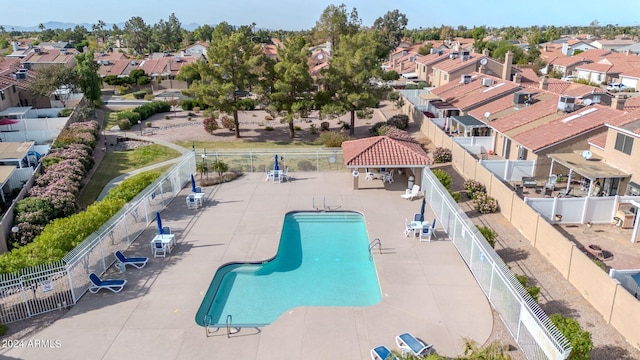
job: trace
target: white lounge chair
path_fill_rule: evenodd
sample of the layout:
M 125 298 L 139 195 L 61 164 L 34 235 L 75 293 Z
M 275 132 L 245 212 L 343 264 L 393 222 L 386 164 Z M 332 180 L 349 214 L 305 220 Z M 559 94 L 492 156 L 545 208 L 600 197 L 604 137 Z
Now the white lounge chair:
M 92 293 L 96 293 L 102 289 L 106 289 L 116 293 L 120 292 L 123 288 L 127 281 L 128 280 L 115 279 L 117 280 L 108 279 L 110 280 L 103 280 L 98 277 L 95 273 L 90 273 L 89 277 L 91 284 L 88 290 Z
M 404 353 L 409 353 L 413 355 L 418 357 L 422 356 L 427 355 L 431 352 L 432 348 L 432 344 L 426 344 L 415 337 L 411 334 L 407 332 L 397 336 L 396 339 L 396 343 Z
M 398 358 L 393 354 L 389 348 L 384 345 L 382 345 L 372 349 L 371 350 L 370 352 L 372 360 L 398 360 Z
M 418 185 L 413 185 L 412 189 L 409 190 L 408 188 L 405 193 L 406 194 L 402 194 L 401 197 L 408 200 L 412 200 L 418 197 L 419 197 L 420 186 Z
M 148 257 L 132 257 L 128 258 L 120 251 L 116 251 L 114 254 L 118 262 L 125 265 L 130 265 L 135 267 L 139 269 L 144 267 L 148 261 Z

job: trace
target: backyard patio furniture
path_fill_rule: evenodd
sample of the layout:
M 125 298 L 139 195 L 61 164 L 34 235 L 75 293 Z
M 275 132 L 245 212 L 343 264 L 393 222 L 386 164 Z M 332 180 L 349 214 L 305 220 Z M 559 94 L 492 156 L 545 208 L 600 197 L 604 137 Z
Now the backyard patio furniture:
M 96 293 L 102 289 L 106 289 L 116 293 L 120 292 L 123 288 L 127 281 L 128 280 L 116 279 L 101 280 L 95 273 L 90 273 L 89 278 L 91 283 L 88 290 L 92 293 Z
M 397 336 L 396 339 L 396 343 L 404 353 L 409 353 L 415 356 L 421 356 L 428 355 L 432 348 L 432 344 L 426 344 L 415 337 L 410 333 L 407 332 Z

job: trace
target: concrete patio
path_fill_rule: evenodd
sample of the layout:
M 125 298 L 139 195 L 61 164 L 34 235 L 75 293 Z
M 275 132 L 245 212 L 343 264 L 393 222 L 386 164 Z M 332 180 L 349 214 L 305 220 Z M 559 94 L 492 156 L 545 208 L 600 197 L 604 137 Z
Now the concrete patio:
M 396 177 L 395 183 L 383 185 L 381 181 L 368 182 L 361 178 L 359 190 L 352 190 L 352 173 L 346 172 L 291 173 L 293 180 L 279 184 L 266 182 L 262 173 L 247 174 L 238 180 L 205 189 L 206 197 L 203 208 L 187 210 L 184 199 L 190 188 L 185 188 L 162 213 L 163 224 L 170 227 L 177 236 L 177 246 L 167 258 L 152 258 L 144 269 L 129 268 L 122 275 L 113 268 L 102 278 L 125 278 L 129 281 L 122 292 L 114 294 L 104 290 L 95 295 L 87 293 L 63 318 L 24 341 L 24 346 L 0 350 L 0 357 L 7 359 L 126 359 L 135 358 L 174 359 L 230 358 L 241 359 L 370 359 L 369 349 L 382 344 L 398 351 L 393 339 L 401 332 L 410 332 L 429 344 L 442 356 L 456 356 L 462 353 L 464 337 L 483 344 L 492 331 L 493 319 L 490 305 L 455 248 L 441 228 L 436 231 L 437 239 L 429 242 L 403 237 L 404 220 L 420 210 L 420 200 L 409 201 L 401 198 L 406 188 L 406 177 Z M 373 253 L 383 299 L 379 304 L 363 308 L 341 307 L 305 307 L 291 309 L 272 324 L 257 330 L 250 327 L 228 337 L 225 328 L 206 338 L 204 329 L 195 323 L 195 315 L 217 269 L 227 262 L 264 260 L 275 256 L 285 213 L 294 210 L 312 210 L 312 205 L 364 213 L 370 240 L 378 238 L 382 241 L 382 254 L 376 248 Z M 151 256 L 150 241 L 156 232 L 155 223 L 151 223 L 125 255 Z M 49 341 L 60 346 L 35 346 L 30 340 Z M 427 208 L 426 219 L 433 219 L 433 213 Z

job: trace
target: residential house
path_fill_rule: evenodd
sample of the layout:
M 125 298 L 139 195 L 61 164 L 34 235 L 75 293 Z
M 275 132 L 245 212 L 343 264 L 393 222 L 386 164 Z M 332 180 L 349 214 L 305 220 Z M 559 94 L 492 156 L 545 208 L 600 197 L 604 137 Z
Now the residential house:
M 584 41 L 576 39 L 572 39 L 562 43 L 562 49 L 561 51 L 563 55 L 568 56 L 573 56 L 576 50 L 580 50 L 584 51 L 596 48 L 597 47 Z
M 191 56 L 197 58 L 203 57 L 206 58 L 207 52 L 208 46 L 209 48 L 209 42 L 198 41 L 193 44 L 189 46 L 188 46 L 182 50 L 182 56 L 187 57 L 187 56 Z
M 599 39 L 592 42 L 591 43 L 592 46 L 599 49 L 613 50 L 617 51 L 627 46 L 636 44 L 638 43 L 634 40 L 626 38 L 618 38 L 616 39 Z
M 45 108 L 50 107 L 50 100 L 46 97 L 37 97 L 33 95 L 29 88 L 29 84 L 35 76 L 36 71 L 24 68 L 20 62 L 20 58 L 5 58 L 0 64 L 0 112 L 11 107 L 30 106 L 41 108 Z
M 640 89 L 640 67 L 634 68 L 624 72 L 619 75 L 619 82 L 628 87 L 636 90 Z
M 76 63 L 75 56 L 80 53 L 75 49 L 50 49 L 37 47 L 33 47 L 21 61 L 23 65 L 26 69 L 37 69 L 44 66 L 55 65 L 62 65 L 70 67 L 74 67 Z
M 566 76 L 573 75 L 577 67 L 594 61 L 583 57 L 579 56 L 563 56 L 557 57 L 548 63 L 546 74 L 550 74 L 552 72 L 560 73 L 562 76 Z
M 418 80 L 426 82 L 430 87 L 429 76 L 433 70 L 433 66 L 438 63 L 448 59 L 449 57 L 449 50 L 440 50 L 432 48 L 430 55 L 416 55 L 415 62 L 415 71 L 417 75 Z
M 632 68 L 625 60 L 618 57 L 606 57 L 596 62 L 576 66 L 576 77 L 598 84 L 604 84 L 612 82 L 617 82 L 621 73 L 631 70 Z
M 463 74 L 469 74 L 473 72 L 479 72 L 499 77 L 506 80 L 511 80 L 514 72 L 512 65 L 513 55 L 510 51 L 505 56 L 505 62 L 502 64 L 491 58 L 485 52 L 483 55 L 473 54 L 466 51 L 459 52 L 457 51 L 450 51 L 448 57 L 448 59 L 433 65 L 433 70 L 429 77 L 429 82 L 432 86 L 437 87 L 456 80 L 460 79 Z

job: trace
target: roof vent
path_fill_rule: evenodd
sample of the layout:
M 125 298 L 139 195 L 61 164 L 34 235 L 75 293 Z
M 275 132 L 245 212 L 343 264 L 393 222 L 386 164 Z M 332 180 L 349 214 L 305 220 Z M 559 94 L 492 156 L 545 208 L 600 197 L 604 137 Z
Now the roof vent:
M 494 82 L 493 79 L 489 78 L 482 78 L 481 82 L 482 86 L 488 87 L 493 85 Z
M 41 48 L 36 47 L 35 49 L 34 47 L 34 52 L 37 54 L 41 54 L 42 52 Z
M 460 83 L 463 84 L 467 84 L 471 83 L 472 79 L 472 75 L 464 74 L 466 75 L 462 75 L 461 78 Z
M 175 62 L 181 62 L 182 61 L 181 57 L 175 57 Z
M 565 96 L 561 96 L 559 97 L 558 106 L 558 110 L 569 113 L 570 112 L 572 112 L 576 110 L 576 99 L 575 97 Z

